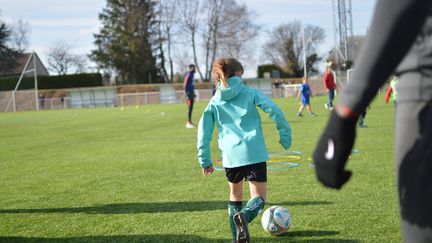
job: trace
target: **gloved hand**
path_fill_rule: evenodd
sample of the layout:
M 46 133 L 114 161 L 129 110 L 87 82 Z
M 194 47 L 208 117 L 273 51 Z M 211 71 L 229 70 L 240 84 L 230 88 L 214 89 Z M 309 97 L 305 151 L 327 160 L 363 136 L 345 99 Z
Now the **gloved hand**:
M 333 109 L 330 119 L 324 132 L 319 140 L 313 155 L 314 164 L 315 164 L 317 178 L 321 183 L 327 187 L 339 189 L 348 181 L 351 176 L 351 171 L 346 171 L 344 168 L 349 156 L 350 156 L 354 143 L 356 132 L 356 126 L 357 118 L 341 118 Z

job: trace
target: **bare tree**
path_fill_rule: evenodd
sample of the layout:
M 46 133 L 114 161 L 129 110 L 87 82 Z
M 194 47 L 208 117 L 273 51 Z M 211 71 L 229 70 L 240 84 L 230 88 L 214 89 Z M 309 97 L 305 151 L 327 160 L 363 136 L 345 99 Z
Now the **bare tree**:
M 165 28 L 166 38 L 176 38 L 185 42 L 175 44 L 183 47 L 189 45 L 197 72 L 200 76 L 201 80 L 211 80 L 212 64 L 217 56 L 224 56 L 242 59 L 250 59 L 249 54 L 256 50 L 254 44 L 260 28 L 254 21 L 255 14 L 244 5 L 240 5 L 237 0 L 163 0 L 161 1 L 174 8 L 170 11 L 166 11 L 166 16 L 177 16 L 170 28 L 170 29 Z M 169 46 L 174 43 L 173 39 L 165 40 Z M 173 28 L 183 30 L 179 32 L 173 31 Z
M 181 73 L 186 73 L 188 70 L 188 65 L 190 64 L 188 60 L 191 60 L 190 53 L 186 51 L 181 51 L 183 52 L 177 52 L 175 56 L 175 63 L 177 67 L 177 70 Z M 182 80 L 183 82 L 183 79 Z
M 56 41 L 47 52 L 47 57 L 48 69 L 55 72 L 59 75 L 65 75 L 71 72 L 78 73 L 85 72 L 87 63 L 87 58 L 84 56 L 73 54 L 72 51 L 73 47 L 69 44 L 65 42 L 61 41 Z
M 15 22 L 13 26 L 13 30 L 11 38 L 12 45 L 18 52 L 23 53 L 27 50 L 30 44 L 29 37 L 30 32 L 31 34 L 31 30 L 28 22 L 21 19 L 19 19 L 19 20 Z
M 161 0 L 159 1 L 161 24 L 161 28 L 164 34 L 163 41 L 166 45 L 168 60 L 170 72 L 169 77 L 169 82 L 173 82 L 174 72 L 174 63 L 172 54 L 172 50 L 174 43 L 174 39 L 176 34 L 176 30 L 178 27 L 175 17 L 177 13 L 176 10 L 178 0 Z
M 153 45 L 152 49 L 153 55 L 155 58 L 155 66 L 162 81 L 166 83 L 170 82 L 166 69 L 165 65 L 166 61 L 165 55 L 164 44 L 166 42 L 166 38 L 164 34 L 164 30 L 163 23 L 161 19 L 162 15 L 162 11 L 160 1 L 158 7 L 155 11 L 155 15 L 159 17 L 153 20 L 154 26 L 152 29 L 152 33 L 149 39 L 150 43 Z
M 239 59 L 249 59 L 256 50 L 255 40 L 259 33 L 260 26 L 253 22 L 256 17 L 256 14 L 248 9 L 245 4 L 241 5 L 236 4 L 236 1 L 232 0 L 225 0 L 223 16 L 222 15 L 223 23 L 219 29 L 220 49 L 221 55 L 232 57 Z
M 194 61 L 196 69 L 200 76 L 201 80 L 205 79 L 200 69 L 198 60 L 197 55 L 197 42 L 196 37 L 198 33 L 199 27 L 201 21 L 200 16 L 200 9 L 203 4 L 203 0 L 189 0 L 185 1 L 178 1 L 178 9 L 180 18 L 179 20 L 183 28 L 189 33 L 190 43 L 192 49 Z
M 73 70 L 73 72 L 77 74 L 79 73 L 83 73 L 87 72 L 89 68 L 88 65 L 88 60 L 89 60 L 87 56 L 85 55 L 79 55 L 75 54 L 77 55 L 73 55 L 73 63 L 74 65 L 72 66 Z
M 207 22 L 203 35 L 204 44 L 205 60 L 205 80 L 210 80 L 211 76 L 212 68 L 212 64 L 215 59 L 218 46 L 218 34 L 219 28 L 221 24 L 221 13 L 223 9 L 224 0 L 209 0 L 206 6 L 207 10 L 207 14 L 206 18 Z
M 298 20 L 290 23 L 280 25 L 271 32 L 269 34 L 269 39 L 263 48 L 263 53 L 264 57 L 273 63 L 283 68 L 283 70 L 293 76 L 300 77 L 303 75 L 303 62 L 302 25 Z M 307 61 L 307 69 L 311 72 L 315 72 L 314 66 L 315 62 L 319 60 L 318 56 L 317 56 L 315 47 L 323 42 L 325 37 L 324 31 L 321 27 L 310 25 L 304 27 L 305 40 L 307 40 L 305 45 Z
M 255 14 L 247 9 L 246 5 L 240 5 L 234 0 L 209 0 L 206 5 L 207 11 L 207 15 L 205 19 L 207 24 L 203 35 L 204 43 L 205 61 L 206 69 L 205 78 L 209 81 L 212 70 L 212 64 L 218 55 L 240 59 L 246 58 L 246 54 L 253 52 L 255 48 L 252 48 L 252 44 L 257 36 L 259 28 L 253 21 Z

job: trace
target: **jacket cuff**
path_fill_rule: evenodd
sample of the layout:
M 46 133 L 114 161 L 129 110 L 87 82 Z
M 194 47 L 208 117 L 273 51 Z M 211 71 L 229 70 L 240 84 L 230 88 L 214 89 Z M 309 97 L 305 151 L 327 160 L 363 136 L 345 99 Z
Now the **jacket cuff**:
M 205 169 L 211 167 L 213 164 L 211 160 L 207 161 L 203 162 L 205 161 L 200 161 L 200 164 L 203 169 Z

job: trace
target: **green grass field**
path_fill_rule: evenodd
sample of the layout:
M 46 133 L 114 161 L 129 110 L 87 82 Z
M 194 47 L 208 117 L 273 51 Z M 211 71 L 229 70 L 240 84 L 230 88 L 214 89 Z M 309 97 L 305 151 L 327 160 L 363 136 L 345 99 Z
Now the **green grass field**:
M 138 108 L 128 107 L 123 111 L 119 109 L 85 109 L 54 111 L 10 113 L 0 113 L 0 238 L 0 242 L 230 242 L 230 235 L 227 219 L 227 208 L 228 188 L 224 173 L 220 170 L 208 177 L 203 177 L 196 156 L 196 129 L 185 129 L 186 104 L 170 105 L 149 105 Z M 340 191 L 327 189 L 317 183 L 313 169 L 310 165 L 310 155 L 330 113 L 324 109 L 325 97 L 318 97 L 312 100 L 317 117 L 296 117 L 298 102 L 293 99 L 281 99 L 275 100 L 285 113 L 293 129 L 293 150 L 302 152 L 298 167 L 282 170 L 268 170 L 269 201 L 267 205 L 280 205 L 288 208 L 292 213 L 293 223 L 288 233 L 281 237 L 272 237 L 262 230 L 259 217 L 250 225 L 253 242 L 401 242 L 401 236 L 393 164 L 393 106 L 384 104 L 382 97 L 375 101 L 366 118 L 366 124 L 370 127 L 359 130 L 355 148 L 359 153 L 353 154 L 348 167 L 355 172 L 348 184 Z M 263 127 L 269 152 L 274 153 L 284 152 L 278 143 L 277 131 L 271 121 L 263 115 Z M 196 123 L 207 102 L 196 104 L 194 119 Z M 216 139 L 213 140 L 213 151 L 218 152 Z

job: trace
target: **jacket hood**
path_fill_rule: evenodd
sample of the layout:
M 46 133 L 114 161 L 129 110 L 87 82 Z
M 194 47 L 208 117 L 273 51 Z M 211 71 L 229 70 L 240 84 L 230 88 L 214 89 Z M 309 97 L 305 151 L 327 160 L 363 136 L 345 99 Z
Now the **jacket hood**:
M 224 85 L 219 82 L 218 87 L 219 92 L 220 90 L 220 96 L 222 100 L 226 100 L 225 101 L 234 99 L 244 88 L 245 87 L 243 83 L 241 78 L 237 76 L 234 76 L 228 79 L 228 87 L 222 86 Z

